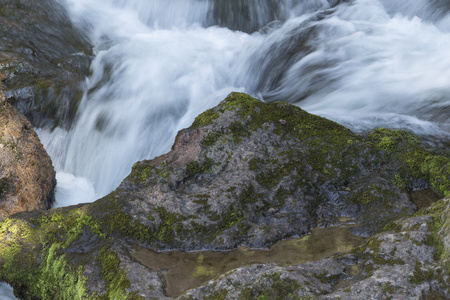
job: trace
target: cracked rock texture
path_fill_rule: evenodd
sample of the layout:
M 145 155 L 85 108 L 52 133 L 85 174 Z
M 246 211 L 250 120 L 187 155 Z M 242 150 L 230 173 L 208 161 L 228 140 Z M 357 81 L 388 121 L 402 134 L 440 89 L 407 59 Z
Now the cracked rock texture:
M 180 131 L 170 152 L 152 160 L 137 162 L 129 175 L 114 192 L 92 203 L 40 212 L 25 212 L 13 215 L 0 223 L 0 278 L 12 284 L 17 295 L 24 299 L 163 299 L 168 295 L 162 271 L 152 270 L 133 257 L 136 248 L 156 251 L 227 250 L 242 246 L 253 248 L 265 248 L 282 239 L 306 235 L 317 226 L 346 226 L 350 221 L 356 223 L 352 232 L 368 238 L 365 244 L 349 253 L 318 261 L 292 265 L 260 264 L 239 267 L 179 296 L 184 299 L 306 299 L 323 298 L 338 299 L 420 299 L 428 294 L 449 297 L 448 231 L 449 225 L 448 198 L 450 194 L 450 160 L 447 153 L 428 150 L 420 139 L 405 131 L 378 129 L 366 135 L 359 135 L 336 123 L 308 113 L 295 106 L 283 103 L 264 103 L 245 94 L 232 93 L 220 104 L 197 117 L 191 127 Z M 416 192 L 427 191 L 439 198 L 448 197 L 423 210 L 419 210 Z

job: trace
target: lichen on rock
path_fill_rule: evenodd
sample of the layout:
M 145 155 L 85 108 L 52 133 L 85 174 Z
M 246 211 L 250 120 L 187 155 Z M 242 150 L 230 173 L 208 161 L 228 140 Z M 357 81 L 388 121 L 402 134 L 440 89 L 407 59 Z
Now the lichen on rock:
M 0 240 L 0 278 L 11 283 L 23 298 L 44 298 L 53 295 L 60 299 L 87 298 L 164 298 L 163 282 L 155 271 L 144 267 L 136 268 L 129 254 L 137 246 L 151 250 L 226 250 L 238 247 L 265 248 L 282 239 L 306 235 L 316 226 L 341 226 L 344 219 L 357 223 L 353 233 L 371 237 L 366 244 L 353 253 L 314 263 L 287 266 L 269 265 L 242 267 L 186 294 L 187 298 L 247 299 L 253 298 L 313 297 L 326 294 L 342 297 L 356 297 L 358 290 L 376 290 L 385 296 L 405 281 L 411 286 L 429 287 L 444 295 L 444 288 L 433 284 L 436 272 L 423 264 L 435 264 L 445 259 L 445 255 L 434 256 L 448 241 L 437 236 L 449 226 L 430 226 L 438 220 L 424 211 L 410 218 L 419 209 L 409 195 L 416 190 L 429 190 L 441 196 L 448 195 L 449 177 L 449 157 L 426 149 L 417 137 L 407 132 L 381 129 L 365 135 L 359 135 L 336 123 L 310 114 L 295 106 L 283 103 L 264 103 L 242 93 L 232 93 L 218 105 L 198 117 L 190 128 L 180 131 L 170 152 L 154 159 L 137 162 L 130 174 L 115 191 L 94 203 L 39 213 L 19 213 L 1 222 L 4 234 Z M 378 274 L 386 276 L 390 271 L 403 273 L 400 280 L 379 285 Z M 440 224 L 447 224 L 444 201 L 430 208 L 443 206 Z M 17 267 L 16 262 L 25 258 L 28 263 Z M 356 280 L 354 286 L 345 280 Z M 216 288 L 223 284 L 226 289 Z

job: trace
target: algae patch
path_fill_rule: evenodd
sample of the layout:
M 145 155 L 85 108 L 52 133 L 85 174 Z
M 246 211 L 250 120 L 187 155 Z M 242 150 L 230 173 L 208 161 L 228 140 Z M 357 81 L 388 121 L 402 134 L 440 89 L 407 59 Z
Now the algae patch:
M 274 263 L 283 264 L 295 264 L 319 260 L 340 253 L 348 252 L 361 244 L 366 239 L 352 234 L 350 228 L 334 227 L 327 228 L 315 228 L 311 234 L 301 238 L 284 240 L 277 243 L 267 250 L 263 249 L 251 249 L 247 247 L 243 247 L 230 251 L 201 251 L 191 252 L 177 251 L 157 252 L 136 246 L 132 256 L 138 261 L 152 270 L 161 272 L 165 280 L 167 297 L 176 297 L 188 290 L 200 286 L 209 280 L 229 271 L 246 265 Z

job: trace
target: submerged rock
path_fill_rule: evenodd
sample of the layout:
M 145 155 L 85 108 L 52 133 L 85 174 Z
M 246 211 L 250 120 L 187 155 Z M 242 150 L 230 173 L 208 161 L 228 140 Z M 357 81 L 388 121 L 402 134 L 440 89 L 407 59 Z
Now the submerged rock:
M 0 278 L 12 284 L 17 295 L 25 299 L 65 299 L 107 297 L 119 299 L 166 298 L 161 274 L 142 265 L 130 254 L 137 248 L 151 250 L 226 250 L 238 247 L 265 248 L 282 239 L 306 235 L 315 227 L 338 226 L 355 222 L 354 234 L 372 236 L 388 224 L 398 224 L 383 230 L 409 231 L 403 225 L 406 220 L 390 223 L 403 216 L 412 215 L 418 210 L 409 193 L 418 190 L 432 191 L 441 196 L 450 196 L 450 158 L 425 150 L 418 138 L 406 132 L 380 129 L 365 136 L 356 134 L 336 123 L 307 113 L 299 108 L 285 103 L 266 104 L 241 93 L 232 93 L 216 107 L 198 116 L 190 128 L 180 131 L 170 152 L 155 159 L 136 163 L 131 173 L 113 193 L 93 203 L 39 212 L 15 214 L 0 224 L 3 234 L 0 240 Z M 443 257 L 432 255 L 445 244 L 428 222 L 436 217 L 418 216 L 420 225 L 411 226 L 415 241 L 409 242 L 396 233 L 379 233 L 352 254 L 311 263 L 287 266 L 268 264 L 240 268 L 186 295 L 190 298 L 246 299 L 254 297 L 279 298 L 321 295 L 340 292 L 352 295 L 353 291 L 377 289 L 379 281 L 376 276 L 399 271 L 402 277 L 395 285 L 408 283 L 418 291 L 447 293 L 442 285 L 433 283 L 435 272 L 425 278 L 427 285 L 404 274 L 424 269 L 415 262 L 436 265 Z M 441 200 L 441 216 L 446 215 L 447 202 Z M 397 263 L 403 267 L 395 269 L 386 266 Z M 224 285 L 223 291 L 213 284 Z M 228 279 L 237 285 L 228 286 Z M 306 281 L 312 288 L 305 288 Z M 341 292 L 339 285 L 346 285 Z

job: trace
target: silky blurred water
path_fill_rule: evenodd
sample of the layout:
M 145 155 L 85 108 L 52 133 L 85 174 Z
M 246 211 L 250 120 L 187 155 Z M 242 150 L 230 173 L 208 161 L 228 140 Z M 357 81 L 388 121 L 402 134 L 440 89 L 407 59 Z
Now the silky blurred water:
M 0 299 L 5 300 L 11 300 L 18 299 L 14 296 L 12 287 L 8 284 L 3 282 L 0 282 Z
M 265 101 L 286 101 L 296 104 L 308 111 L 337 121 L 357 131 L 367 131 L 377 127 L 401 128 L 442 139 L 449 138 L 450 91 L 450 56 L 446 55 L 450 44 L 448 1 L 421 0 L 417 1 L 358 0 L 352 1 L 252 1 L 240 2 L 185 0 L 135 0 L 131 1 L 107 0 L 61 0 L 68 10 L 73 21 L 93 43 L 95 56 L 91 68 L 92 74 L 86 81 L 86 91 L 73 126 L 68 132 L 58 128 L 54 131 L 40 130 L 40 137 L 51 155 L 59 175 L 57 206 L 92 201 L 112 191 L 129 172 L 136 161 L 155 157 L 168 151 L 178 130 L 189 126 L 198 113 L 216 105 L 231 91 L 244 91 Z

